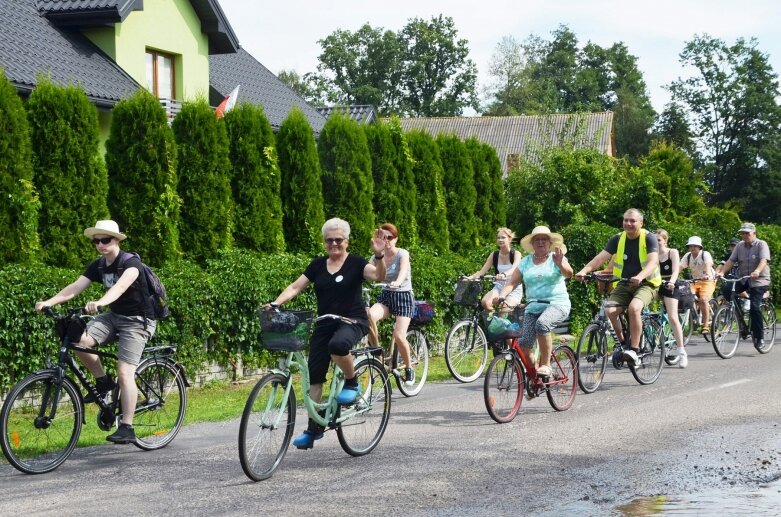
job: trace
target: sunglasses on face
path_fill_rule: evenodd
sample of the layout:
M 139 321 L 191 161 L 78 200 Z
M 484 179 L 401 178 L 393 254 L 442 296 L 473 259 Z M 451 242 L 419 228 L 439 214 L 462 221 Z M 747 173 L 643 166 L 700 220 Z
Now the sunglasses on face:
M 332 244 L 340 245 L 347 239 L 341 238 L 326 238 L 325 241 L 328 245 L 334 245 Z
M 384 235 L 383 237 L 384 239 L 389 241 L 394 239 L 395 237 L 392 235 Z
M 95 245 L 101 244 L 106 245 L 110 243 L 113 239 L 113 237 L 107 237 L 103 238 L 93 238 L 91 242 Z

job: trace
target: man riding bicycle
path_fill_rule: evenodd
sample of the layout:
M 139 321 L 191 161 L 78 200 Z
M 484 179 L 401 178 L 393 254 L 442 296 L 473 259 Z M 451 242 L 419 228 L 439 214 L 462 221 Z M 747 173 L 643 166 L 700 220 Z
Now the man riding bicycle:
M 630 349 L 623 352 L 627 361 L 637 366 L 642 326 L 641 311 L 653 301 L 661 283 L 658 256 L 659 247 L 656 235 L 642 228 L 644 215 L 638 210 L 630 207 L 623 215 L 623 232 L 615 235 L 608 241 L 603 250 L 576 274 L 577 280 L 583 280 L 586 275 L 594 271 L 614 256 L 613 276 L 625 279 L 626 283 L 616 283 L 609 298 L 609 302 L 615 302 L 617 306 L 608 307 L 606 312 L 622 344 L 626 339 L 618 319 L 621 310 L 626 310 L 630 331 Z

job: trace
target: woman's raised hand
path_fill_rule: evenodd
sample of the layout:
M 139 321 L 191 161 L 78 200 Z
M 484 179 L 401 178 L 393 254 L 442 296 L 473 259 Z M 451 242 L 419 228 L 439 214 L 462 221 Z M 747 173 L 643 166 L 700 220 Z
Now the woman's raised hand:
M 375 256 L 378 256 L 384 253 L 384 251 L 388 245 L 388 242 L 384 239 L 384 234 L 381 228 L 377 228 L 375 231 L 374 236 L 372 240 L 372 247 L 374 251 Z
M 562 248 L 561 247 L 557 247 L 554 252 L 552 257 L 555 264 L 560 265 L 565 255 Z

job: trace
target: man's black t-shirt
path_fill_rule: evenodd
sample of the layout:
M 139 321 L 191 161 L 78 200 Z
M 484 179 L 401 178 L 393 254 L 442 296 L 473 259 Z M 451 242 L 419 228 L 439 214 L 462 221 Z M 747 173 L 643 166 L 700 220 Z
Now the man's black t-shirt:
M 318 303 L 318 315 L 329 314 L 335 314 L 363 321 L 367 320 L 366 309 L 362 301 L 362 285 L 364 278 L 364 269 L 368 262 L 362 257 L 349 254 L 341 268 L 333 274 L 329 273 L 326 266 L 328 257 L 319 257 L 313 260 L 304 271 L 304 275 L 313 283 Z
M 148 318 L 154 318 L 149 313 L 149 308 L 144 295 L 146 289 L 141 260 L 135 257 L 130 257 L 123 262 L 124 271 L 133 267 L 138 268 L 139 276 L 123 294 L 110 305 L 111 312 L 125 316 L 144 316 Z M 101 278 L 99 267 L 100 259 L 93 261 L 86 269 L 83 275 L 93 282 L 100 282 L 107 291 L 118 281 L 117 268 L 119 260 L 119 255 L 110 265 L 105 265 Z
M 632 278 L 642 271 L 642 267 L 639 256 L 639 246 L 640 238 L 631 239 L 628 236 L 625 241 L 623 266 L 622 273 L 622 278 L 627 279 Z M 659 252 L 658 241 L 655 234 L 651 232 L 646 232 L 646 253 Z M 606 251 L 612 255 L 617 252 L 620 237 L 621 233 L 615 235 L 609 240 L 604 249 Z

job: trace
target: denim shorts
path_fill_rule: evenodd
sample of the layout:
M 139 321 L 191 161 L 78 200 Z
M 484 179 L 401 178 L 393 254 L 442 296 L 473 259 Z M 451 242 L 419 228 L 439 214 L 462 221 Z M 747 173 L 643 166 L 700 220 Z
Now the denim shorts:
M 114 341 L 118 341 L 118 359 L 132 365 L 138 365 L 146 344 L 154 334 L 156 327 L 156 321 L 147 319 L 142 316 L 127 316 L 116 314 L 112 312 L 107 312 L 97 316 L 87 323 L 86 333 L 96 341 L 99 346 Z

